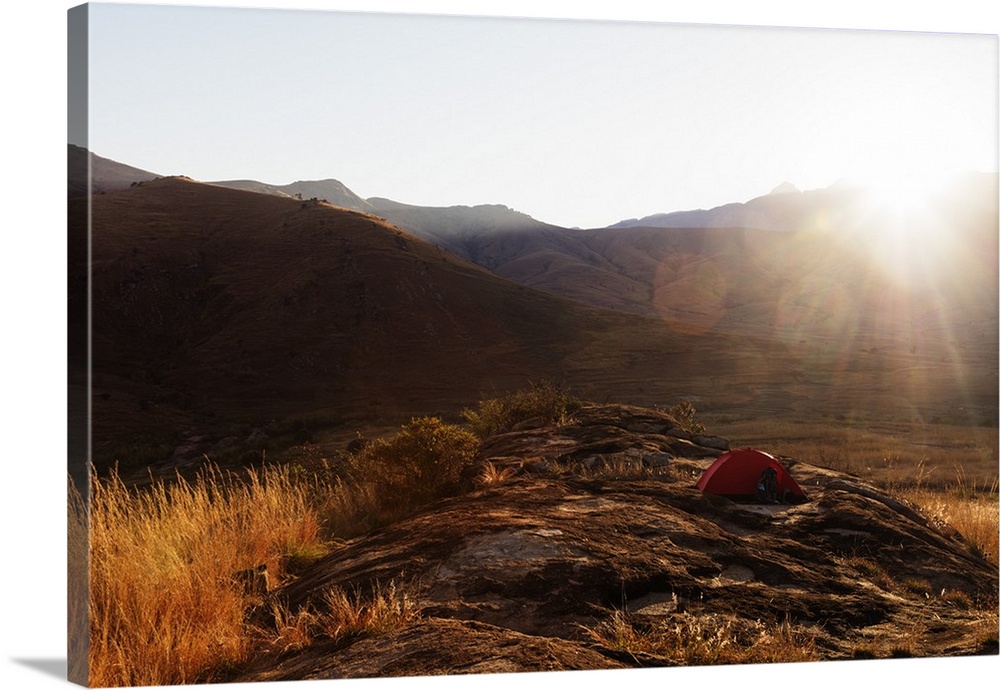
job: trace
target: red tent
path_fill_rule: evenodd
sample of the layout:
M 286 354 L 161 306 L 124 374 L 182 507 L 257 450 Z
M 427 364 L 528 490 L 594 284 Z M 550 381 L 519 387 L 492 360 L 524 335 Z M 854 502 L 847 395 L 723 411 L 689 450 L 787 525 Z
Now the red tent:
M 757 492 L 757 485 L 764 471 L 770 467 L 776 472 L 777 496 L 782 499 L 805 500 L 805 494 L 785 468 L 770 454 L 751 448 L 731 450 L 718 458 L 702 475 L 696 485 L 702 492 L 728 496 L 755 496 Z

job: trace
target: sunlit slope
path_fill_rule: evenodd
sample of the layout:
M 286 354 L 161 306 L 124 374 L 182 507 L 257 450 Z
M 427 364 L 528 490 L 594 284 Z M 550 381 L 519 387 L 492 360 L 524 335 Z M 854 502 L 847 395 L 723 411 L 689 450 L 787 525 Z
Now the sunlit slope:
M 740 333 L 794 342 L 804 339 L 854 349 L 896 346 L 945 358 L 970 349 L 996 357 L 998 231 L 996 175 L 968 174 L 935 194 L 903 200 L 887 199 L 867 188 L 845 185 L 807 192 L 784 192 L 707 211 L 684 212 L 651 218 L 650 222 L 690 222 L 701 227 L 618 227 L 580 231 L 546 226 L 525 217 L 515 227 L 513 211 L 503 215 L 506 223 L 482 218 L 475 228 L 471 221 L 455 232 L 455 209 L 412 209 L 396 219 L 403 226 L 513 281 L 594 306 L 655 317 L 682 331 Z M 726 220 L 745 225 L 721 226 Z

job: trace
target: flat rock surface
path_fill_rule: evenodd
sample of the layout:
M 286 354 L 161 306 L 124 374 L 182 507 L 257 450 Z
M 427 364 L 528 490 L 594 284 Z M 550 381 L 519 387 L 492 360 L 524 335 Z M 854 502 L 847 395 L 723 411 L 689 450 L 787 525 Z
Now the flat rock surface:
M 982 604 L 996 606 L 997 571 L 958 537 L 929 522 L 913 508 L 852 477 L 790 459 L 782 460 L 809 497 L 798 505 L 761 505 L 701 494 L 694 482 L 720 451 L 699 446 L 654 410 L 592 405 L 561 424 L 523 429 L 486 440 L 479 460 L 508 468 L 506 479 L 461 496 L 441 500 L 400 522 L 350 541 L 271 595 L 293 609 L 320 603 L 324 591 L 334 587 L 361 592 L 390 581 L 410 588 L 420 606 L 419 619 L 394 631 L 330 645 L 319 643 L 245 669 L 237 681 L 583 669 L 665 665 L 673 662 L 652 654 L 630 654 L 604 647 L 588 632 L 617 611 L 652 626 L 678 616 L 712 616 L 745 621 L 782 621 L 810 633 L 823 659 L 855 658 L 865 649 L 898 647 L 915 656 L 997 654 L 997 635 L 982 637 Z M 668 451 L 673 459 L 663 466 L 642 459 Z

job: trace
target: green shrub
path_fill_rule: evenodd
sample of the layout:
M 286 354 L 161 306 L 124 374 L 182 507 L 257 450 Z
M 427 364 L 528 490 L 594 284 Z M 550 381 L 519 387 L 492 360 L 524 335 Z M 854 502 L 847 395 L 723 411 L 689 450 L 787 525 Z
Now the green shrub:
M 371 441 L 348 458 L 349 470 L 356 481 L 371 484 L 389 512 L 404 512 L 421 504 L 458 491 L 462 473 L 470 464 L 478 448 L 478 440 L 473 434 L 456 425 L 446 424 L 436 417 L 423 417 L 411 421 L 393 437 Z
M 528 389 L 520 390 L 503 397 L 483 400 L 478 403 L 478 410 L 465 409 L 461 415 L 473 432 L 482 437 L 509 431 L 518 423 L 535 418 L 545 424 L 561 422 L 567 414 L 580 407 L 581 402 L 569 394 L 567 390 L 548 381 L 543 381 L 538 383 L 532 383 Z

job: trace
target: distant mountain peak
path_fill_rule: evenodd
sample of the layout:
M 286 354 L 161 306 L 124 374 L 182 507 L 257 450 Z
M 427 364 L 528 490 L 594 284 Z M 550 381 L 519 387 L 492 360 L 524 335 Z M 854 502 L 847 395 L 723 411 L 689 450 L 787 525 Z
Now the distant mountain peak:
M 794 193 L 799 193 L 801 190 L 796 187 L 795 185 L 788 181 L 784 181 L 776 187 L 770 191 L 771 195 Z

